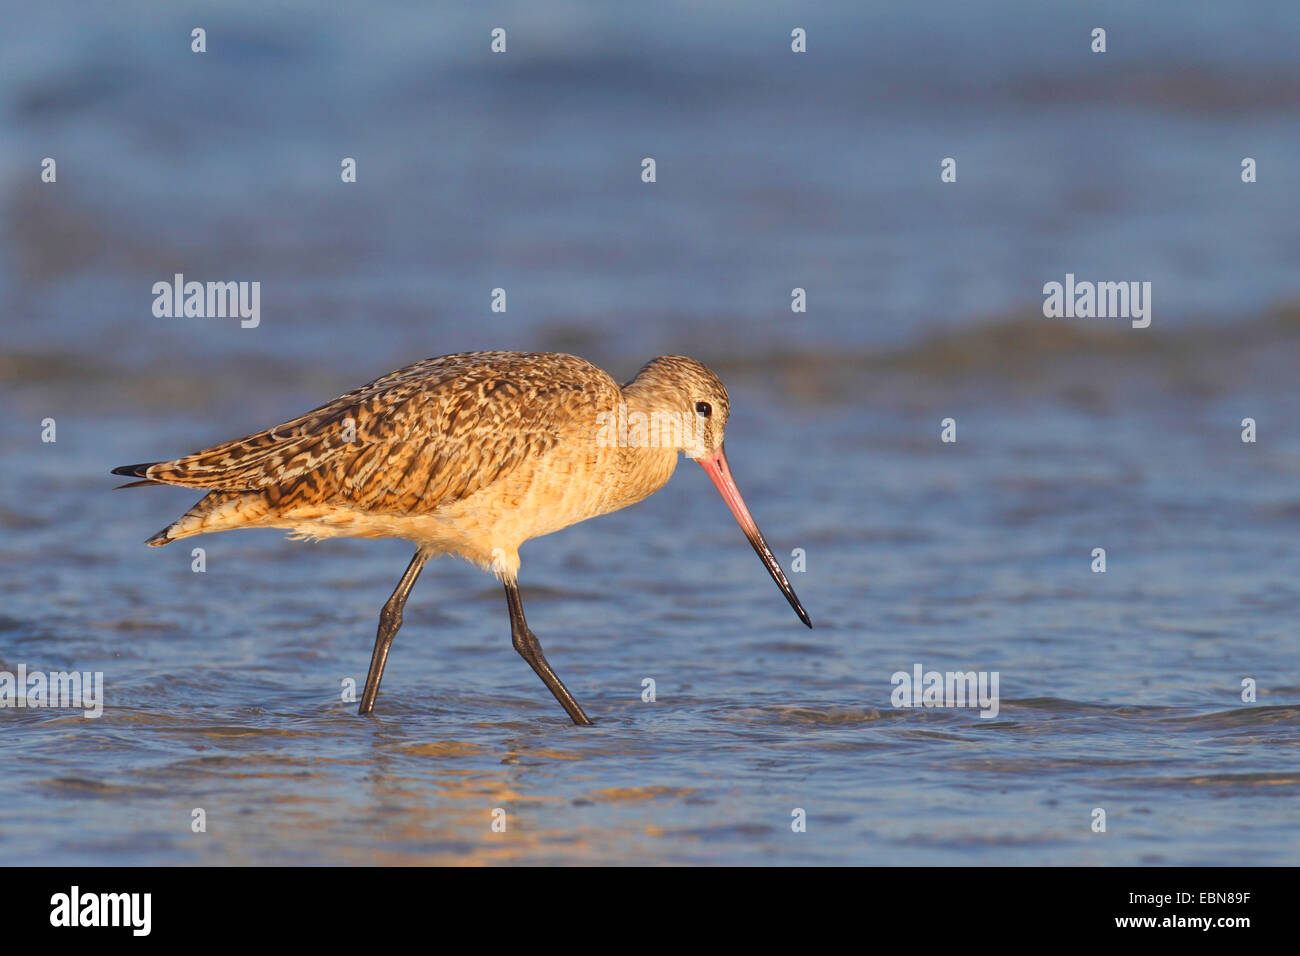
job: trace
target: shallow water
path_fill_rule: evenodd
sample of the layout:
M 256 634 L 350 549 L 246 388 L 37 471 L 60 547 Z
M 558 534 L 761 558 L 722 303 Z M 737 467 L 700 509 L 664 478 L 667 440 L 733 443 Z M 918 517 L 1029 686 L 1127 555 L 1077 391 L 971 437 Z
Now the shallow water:
M 14 148 L 2 160 L 0 416 L 0 669 L 103 671 L 104 715 L 0 707 L 0 859 L 20 863 L 619 863 L 1298 864 L 1300 533 L 1300 352 L 1294 195 L 1280 174 L 1245 188 L 1233 170 L 1245 149 L 1281 168 L 1297 153 L 1293 6 L 1262 4 L 1253 23 L 1172 4 L 1102 6 L 1117 47 L 1105 66 L 1067 55 L 1061 35 L 1088 26 L 1067 8 L 992 4 L 979 15 L 954 2 L 933 18 L 828 5 L 808 19 L 823 55 L 794 66 L 756 49 L 768 30 L 784 52 L 785 18 L 708 6 L 551 19 L 505 4 L 515 55 L 489 75 L 479 59 L 480 20 L 394 8 L 364 28 L 333 14 L 301 18 L 228 3 L 202 67 L 166 45 L 194 19 L 82 11 L 78 36 L 31 12 L 0 40 L 9 75 L 0 122 Z M 237 532 L 151 550 L 141 543 L 198 497 L 178 488 L 112 492 L 111 466 L 179 454 L 286 419 L 401 364 L 463 348 L 560 348 L 596 360 L 622 381 L 658 352 L 692 353 L 720 371 L 733 395 L 727 454 L 751 508 L 788 572 L 797 547 L 808 567 L 790 576 L 817 627 L 799 625 L 701 473 L 684 460 L 670 485 L 638 506 L 525 545 L 524 605 L 553 665 L 598 724 L 576 730 L 512 648 L 503 597 L 493 579 L 449 558 L 430 565 L 414 590 L 372 720 L 341 699 L 342 681 L 364 681 L 378 611 L 411 555 L 403 542 L 290 543 L 275 531 Z M 1153 327 L 1035 319 L 1042 284 L 1065 274 L 1155 282 Z M 152 318 L 150 285 L 173 274 L 263 281 L 263 324 Z M 999 672 L 1000 710 L 891 708 L 891 674 L 923 668 Z M 58 191 L 32 185 L 30 151 L 60 156 Z M 938 192 L 936 156 L 961 155 L 960 193 Z M 339 194 L 338 156 L 361 155 L 357 189 Z M 635 179 L 646 153 L 661 157 L 653 197 Z M 787 311 L 794 284 L 809 287 L 809 315 Z M 509 312 L 488 313 L 488 289 L 508 286 Z M 1260 423 L 1257 444 L 1238 439 L 1245 416 Z M 952 416 L 959 441 L 940 443 L 939 420 Z M 1092 548 L 1107 549 L 1107 573 L 1090 572 Z M 206 549 L 206 572 L 192 572 L 190 545 Z M 57 420 L 57 443 L 39 441 L 43 418 Z

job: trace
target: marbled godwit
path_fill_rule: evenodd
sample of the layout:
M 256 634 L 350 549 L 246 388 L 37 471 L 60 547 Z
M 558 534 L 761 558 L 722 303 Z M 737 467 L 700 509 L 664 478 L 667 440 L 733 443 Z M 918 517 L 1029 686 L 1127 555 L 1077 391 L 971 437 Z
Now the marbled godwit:
M 514 645 L 577 725 L 592 723 L 548 663 L 526 621 L 517 584 L 521 543 L 642 500 L 669 481 L 680 450 L 702 465 L 791 606 L 808 627 L 812 624 L 740 496 L 722 448 L 730 401 L 720 379 L 702 363 L 682 356 L 662 356 L 649 362 L 621 389 L 604 371 L 577 357 L 555 353 L 471 352 L 433 358 L 393 372 L 282 425 L 171 461 L 122 466 L 112 473 L 144 479 L 127 485 L 169 484 L 210 490 L 191 510 L 147 541 L 152 547 L 199 534 L 249 527 L 287 528 L 295 538 L 400 537 L 417 544 L 416 553 L 383 609 L 359 714 L 372 713 L 387 657 L 410 591 L 429 558 L 452 553 L 495 573 L 504 584 Z

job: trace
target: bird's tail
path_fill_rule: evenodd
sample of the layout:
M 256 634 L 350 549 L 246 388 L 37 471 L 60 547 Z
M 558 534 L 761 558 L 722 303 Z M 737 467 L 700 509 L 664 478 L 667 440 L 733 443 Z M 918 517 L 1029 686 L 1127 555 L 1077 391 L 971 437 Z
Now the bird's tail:
M 213 491 L 200 500 L 184 515 L 145 541 L 150 547 L 159 547 L 181 538 L 244 527 L 258 527 L 272 513 L 263 494 L 234 491 Z
M 147 477 L 148 469 L 161 462 L 154 462 L 122 466 L 112 470 L 111 474 L 140 478 L 145 480 L 136 481 L 117 486 L 118 489 L 149 485 L 159 485 L 164 483 Z

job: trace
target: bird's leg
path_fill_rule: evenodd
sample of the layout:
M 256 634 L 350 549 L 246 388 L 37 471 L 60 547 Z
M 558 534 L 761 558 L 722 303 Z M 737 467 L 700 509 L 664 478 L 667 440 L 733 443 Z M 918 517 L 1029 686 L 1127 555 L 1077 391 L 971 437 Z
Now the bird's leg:
M 576 725 L 589 725 L 593 723 L 547 662 L 540 642 L 530 629 L 525 619 L 517 583 L 513 581 L 506 581 L 505 587 L 511 622 L 513 646 L 542 680 Z
M 432 555 L 421 549 L 416 553 L 395 589 L 381 611 L 377 635 L 369 670 L 358 713 L 365 716 L 372 713 L 388 655 L 393 639 L 401 625 L 404 605 L 422 569 Z

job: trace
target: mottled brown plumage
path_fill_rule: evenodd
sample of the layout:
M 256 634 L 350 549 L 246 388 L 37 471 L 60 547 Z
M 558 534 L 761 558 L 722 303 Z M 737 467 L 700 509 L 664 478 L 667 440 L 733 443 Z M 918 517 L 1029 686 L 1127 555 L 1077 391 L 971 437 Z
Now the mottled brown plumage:
M 652 359 L 621 389 L 604 371 L 578 357 L 556 353 L 469 352 L 433 358 L 390 373 L 282 425 L 174 460 L 121 467 L 114 472 L 144 479 L 131 484 L 167 484 L 211 490 L 192 509 L 147 542 L 155 547 L 195 535 L 247 527 L 286 528 L 296 537 L 402 537 L 417 543 L 417 557 L 392 600 L 398 625 L 406 594 L 427 558 L 451 552 L 495 572 L 506 583 L 518 648 L 530 638 L 514 586 L 519 565 L 518 548 L 524 541 L 639 501 L 667 483 L 681 451 L 705 465 L 753 542 L 762 540 L 734 490 L 721 448 L 730 402 L 722 382 L 703 364 L 680 355 Z M 537 644 L 535 668 L 577 722 L 587 721 L 543 659 Z M 367 692 L 371 706 L 393 631 L 382 624 Z M 753 543 L 802 618 L 807 619 L 765 544 Z
M 619 409 L 694 414 L 696 400 L 711 400 L 722 407 L 716 422 L 722 427 L 729 407 L 725 389 L 714 374 L 695 360 L 670 356 L 649 362 L 624 391 L 602 370 L 578 357 L 556 353 L 468 352 L 433 358 L 388 374 L 282 425 L 174 460 L 122 469 L 118 472 L 166 484 L 214 490 L 185 515 L 149 540 L 154 547 L 193 535 L 244 527 L 286 527 L 298 538 L 402 536 L 440 553 L 453 552 L 511 578 L 518 568 L 517 548 L 527 539 L 639 501 L 666 483 L 675 465 L 677 447 L 600 447 L 599 416 Z

